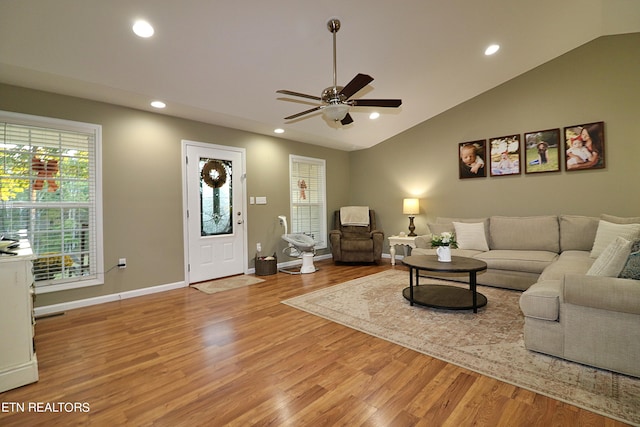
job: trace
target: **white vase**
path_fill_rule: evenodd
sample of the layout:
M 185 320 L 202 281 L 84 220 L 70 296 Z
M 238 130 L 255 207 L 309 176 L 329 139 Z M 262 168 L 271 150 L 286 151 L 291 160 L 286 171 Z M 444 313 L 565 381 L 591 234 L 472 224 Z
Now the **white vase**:
M 451 262 L 451 250 L 450 246 L 438 246 L 436 250 L 439 262 Z

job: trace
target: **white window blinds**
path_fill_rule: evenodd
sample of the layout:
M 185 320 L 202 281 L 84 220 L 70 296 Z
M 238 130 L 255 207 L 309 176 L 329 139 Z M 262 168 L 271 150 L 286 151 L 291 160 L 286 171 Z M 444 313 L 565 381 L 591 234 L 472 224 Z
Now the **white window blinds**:
M 99 165 L 101 126 L 53 119 L 0 112 L 0 233 L 11 238 L 28 238 L 35 255 L 34 266 L 34 277 L 39 293 L 102 283 L 103 274 L 102 261 L 102 249 L 100 175 Z
M 290 155 L 290 185 L 291 233 L 303 233 L 312 237 L 317 242 L 316 249 L 327 248 L 326 193 L 325 160 L 298 156 Z

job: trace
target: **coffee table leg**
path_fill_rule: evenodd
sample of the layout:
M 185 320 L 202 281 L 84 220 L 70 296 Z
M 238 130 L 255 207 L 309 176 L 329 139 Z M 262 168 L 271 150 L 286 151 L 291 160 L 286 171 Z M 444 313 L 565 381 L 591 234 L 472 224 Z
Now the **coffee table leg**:
M 410 306 L 413 306 L 414 302 L 413 287 L 413 267 L 410 267 L 409 271 L 410 279 Z
M 473 306 L 473 312 L 477 314 L 477 301 L 476 280 L 476 272 L 472 271 L 471 273 L 470 271 L 470 287 L 472 292 Z
M 419 273 L 420 269 L 416 268 L 414 268 L 415 272 L 415 283 L 416 289 L 419 285 Z M 412 306 L 413 304 L 413 295 L 412 297 Z

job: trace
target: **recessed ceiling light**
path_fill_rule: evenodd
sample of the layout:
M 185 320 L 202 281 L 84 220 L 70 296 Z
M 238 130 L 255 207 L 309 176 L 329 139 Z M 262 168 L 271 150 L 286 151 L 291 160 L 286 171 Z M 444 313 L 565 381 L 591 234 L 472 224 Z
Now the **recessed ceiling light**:
M 369 117 L 371 120 L 375 120 L 375 119 L 379 118 L 380 114 L 377 112 L 372 112 L 369 116 Z
M 152 101 L 150 104 L 151 106 L 155 108 L 162 109 L 166 107 L 166 105 L 164 102 L 160 101 Z
M 142 20 L 137 20 L 133 26 L 133 30 L 136 35 L 143 38 L 148 38 L 154 35 L 154 29 L 149 22 Z
M 485 51 L 485 55 L 489 56 L 495 54 L 500 48 L 501 47 L 497 44 L 493 44 L 488 47 L 487 47 Z
M 285 132 L 284 129 L 280 128 L 278 128 L 274 130 L 274 133 L 279 134 L 281 134 Z

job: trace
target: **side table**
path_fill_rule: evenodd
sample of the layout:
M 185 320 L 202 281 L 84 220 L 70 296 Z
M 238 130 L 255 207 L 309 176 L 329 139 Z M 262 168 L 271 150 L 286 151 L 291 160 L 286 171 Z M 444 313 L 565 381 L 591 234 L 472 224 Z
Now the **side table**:
M 390 247 L 391 265 L 395 265 L 395 258 L 396 252 L 395 245 L 402 245 L 404 248 L 404 255 L 407 256 L 407 247 L 416 248 L 415 241 L 415 236 L 409 237 L 411 236 L 390 236 L 388 238 Z

